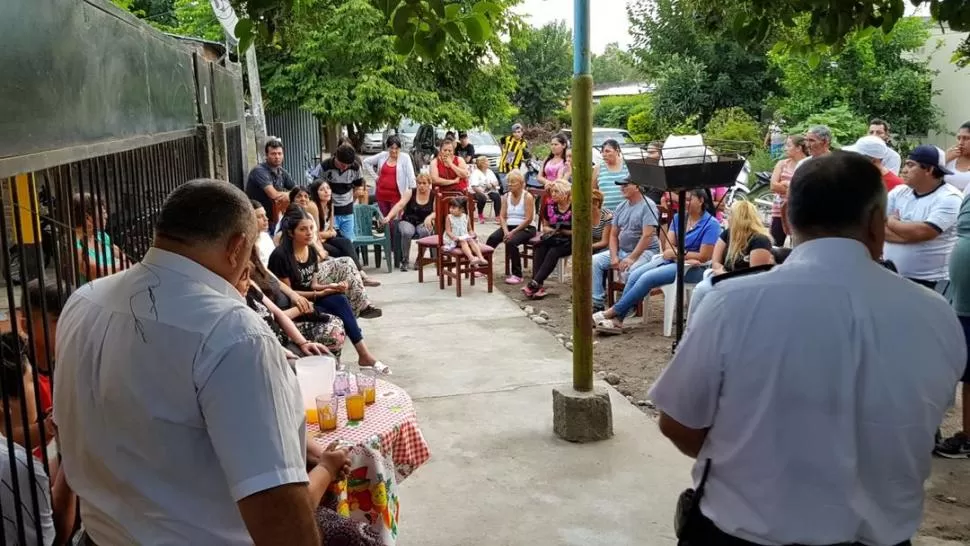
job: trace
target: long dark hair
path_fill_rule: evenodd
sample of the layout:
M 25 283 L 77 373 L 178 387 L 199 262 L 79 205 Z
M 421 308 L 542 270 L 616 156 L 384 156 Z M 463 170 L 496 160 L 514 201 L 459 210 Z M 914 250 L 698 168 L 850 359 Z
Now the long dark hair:
M 301 221 L 306 220 L 312 220 L 312 216 L 301 207 L 295 204 L 290 204 L 285 213 L 283 220 L 285 227 L 282 232 L 280 247 L 283 249 L 292 271 L 299 271 L 299 266 L 296 259 L 292 233 Z M 310 247 L 310 253 L 311 257 L 316 253 L 311 244 Z M 302 279 L 290 279 L 290 285 Z
M 316 179 L 309 187 L 308 192 L 310 200 L 317 208 L 317 212 L 318 216 L 317 220 L 318 228 L 322 231 L 326 229 L 326 223 L 332 219 L 333 200 L 332 195 L 329 202 L 325 207 L 319 197 L 319 190 L 324 184 L 328 184 L 324 179 Z
M 261 291 L 273 301 L 277 300 L 279 289 L 274 283 L 272 274 L 264 267 L 259 255 L 258 249 L 254 247 L 250 261 L 250 277 Z
M 562 154 L 562 161 L 565 162 L 566 158 L 566 152 L 569 148 L 569 142 L 567 138 L 564 134 L 560 133 L 553 136 L 552 139 L 558 142 L 564 146 Z M 543 174 L 544 175 L 545 168 L 547 163 L 551 160 L 555 158 L 555 154 L 550 150 L 550 152 L 544 161 L 542 166 Z

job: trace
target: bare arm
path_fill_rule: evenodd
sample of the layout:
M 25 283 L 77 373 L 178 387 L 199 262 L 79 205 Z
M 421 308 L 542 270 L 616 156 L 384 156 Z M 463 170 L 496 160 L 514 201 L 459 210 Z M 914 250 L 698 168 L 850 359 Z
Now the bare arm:
M 264 294 L 262 300 L 263 305 L 270 311 L 283 331 L 291 341 L 301 348 L 309 342 L 300 332 L 289 316 L 277 306 Z M 255 286 L 254 282 L 250 281 L 251 285 Z
M 706 263 L 712 260 L 715 245 L 705 244 L 700 247 L 699 251 L 696 252 L 692 251 L 685 253 L 685 260 L 695 260 L 700 263 Z
M 498 220 L 501 228 L 507 236 L 510 232 L 508 228 L 507 221 L 508 204 L 511 197 L 510 194 L 502 198 L 501 201 L 502 204 Z
M 256 546 L 280 546 L 284 545 L 305 546 L 319 546 L 322 542 L 313 516 L 314 512 L 307 485 L 303 483 L 292 483 L 279 486 L 253 494 L 240 500 L 237 504 L 243 520 Z
M 656 232 L 656 226 L 644 225 L 642 229 L 642 233 L 635 248 L 628 257 L 632 262 L 636 262 L 642 254 L 650 245 Z
M 56 535 L 55 545 L 60 546 L 68 544 L 74 530 L 77 511 L 77 497 L 67 484 L 62 467 L 58 467 L 55 472 L 55 476 L 52 487 L 52 510 Z
M 781 181 L 782 164 L 787 160 L 783 160 L 776 163 L 771 176 L 770 187 L 771 190 L 779 195 L 786 196 L 788 189 L 788 184 Z
M 724 261 L 728 245 L 724 241 L 719 238 L 714 247 L 712 262 L 712 269 L 715 274 L 720 274 L 724 272 Z
M 382 152 L 380 153 L 366 158 L 362 161 L 362 165 L 365 171 L 366 171 L 373 175 L 376 179 L 378 175 L 377 167 L 381 160 L 387 158 L 387 152 Z
M 593 247 L 594 250 L 599 250 L 605 248 L 611 244 L 612 225 L 608 223 L 608 224 L 604 226 L 601 239 L 600 241 L 594 242 Z
M 314 300 L 318 298 L 327 295 L 322 291 L 300 291 L 292 289 L 289 278 L 280 278 L 280 283 L 285 286 L 290 287 L 291 292 L 296 295 L 301 296 L 309 300 Z
M 771 252 L 765 249 L 754 249 L 750 255 L 750 267 L 755 267 L 774 263 L 774 258 Z
M 666 437 L 683 453 L 689 457 L 696 459 L 702 447 L 708 433 L 709 429 L 693 429 L 685 426 L 670 417 L 661 411 L 658 422 L 661 433 Z
M 459 157 L 456 159 L 458 160 L 457 164 L 452 167 L 456 174 L 461 178 L 468 178 L 470 175 L 470 171 L 467 164 L 463 158 Z
M 926 222 L 908 222 L 899 220 L 891 216 L 887 221 L 886 226 L 886 232 L 887 240 L 891 239 L 897 239 L 890 242 L 905 244 L 911 244 L 924 242 L 934 239 L 939 236 L 940 232 L 937 228 Z
M 401 198 L 392 208 L 384 218 L 384 223 L 388 223 L 392 220 L 397 217 L 411 199 L 414 190 L 408 189 L 401 197 Z

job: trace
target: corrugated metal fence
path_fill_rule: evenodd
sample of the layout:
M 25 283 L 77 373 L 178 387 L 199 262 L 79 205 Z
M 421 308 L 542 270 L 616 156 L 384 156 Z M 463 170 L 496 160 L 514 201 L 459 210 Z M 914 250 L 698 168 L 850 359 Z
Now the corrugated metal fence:
M 305 171 L 316 163 L 321 150 L 319 120 L 311 113 L 301 109 L 295 108 L 288 111 L 275 113 L 266 113 L 267 134 L 281 138 L 284 145 L 284 167 L 297 184 L 305 184 Z

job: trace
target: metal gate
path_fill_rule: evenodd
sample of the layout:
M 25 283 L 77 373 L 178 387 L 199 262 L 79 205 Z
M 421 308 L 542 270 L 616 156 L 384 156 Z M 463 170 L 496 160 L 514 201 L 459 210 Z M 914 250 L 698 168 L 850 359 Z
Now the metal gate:
M 283 112 L 266 114 L 267 131 L 269 135 L 279 137 L 284 146 L 284 167 L 298 185 L 305 185 L 305 171 L 314 166 L 318 160 L 321 149 L 319 120 L 310 112 L 296 108 Z M 264 144 L 258 143 L 259 147 Z

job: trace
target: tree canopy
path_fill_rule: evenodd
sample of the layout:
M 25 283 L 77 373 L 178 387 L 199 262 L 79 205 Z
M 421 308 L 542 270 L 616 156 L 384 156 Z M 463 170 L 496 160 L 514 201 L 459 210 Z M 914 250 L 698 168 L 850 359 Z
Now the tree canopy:
M 525 121 L 533 123 L 544 121 L 563 105 L 569 95 L 572 70 L 572 33 L 561 20 L 539 28 L 521 27 L 512 33 L 509 46 L 511 60 L 514 66 L 517 85 L 512 100 Z
M 616 43 L 609 43 L 602 54 L 593 54 L 591 58 L 591 73 L 596 84 L 635 82 L 643 80 L 643 76 L 636 67 L 636 59 L 631 53 L 623 49 Z

